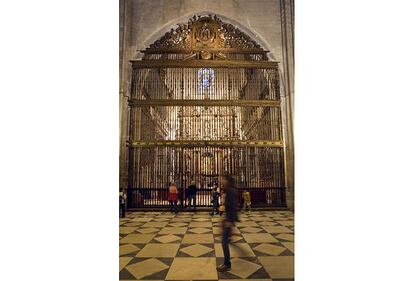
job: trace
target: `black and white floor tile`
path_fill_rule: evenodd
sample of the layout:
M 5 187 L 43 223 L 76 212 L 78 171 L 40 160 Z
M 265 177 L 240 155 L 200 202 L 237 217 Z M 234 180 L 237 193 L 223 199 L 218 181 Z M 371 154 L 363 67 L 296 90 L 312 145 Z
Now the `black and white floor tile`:
M 274 280 L 283 281 L 294 280 L 294 213 L 289 211 L 253 211 L 249 213 L 240 213 L 240 220 L 234 228 L 230 249 L 232 260 L 232 270 L 220 274 L 215 267 L 223 262 L 223 254 L 221 246 L 220 216 L 210 216 L 208 212 L 185 212 L 174 214 L 167 212 L 135 212 L 127 213 L 127 217 L 120 219 L 120 280 L 222 280 L 231 281 L 242 280 L 269 281 Z

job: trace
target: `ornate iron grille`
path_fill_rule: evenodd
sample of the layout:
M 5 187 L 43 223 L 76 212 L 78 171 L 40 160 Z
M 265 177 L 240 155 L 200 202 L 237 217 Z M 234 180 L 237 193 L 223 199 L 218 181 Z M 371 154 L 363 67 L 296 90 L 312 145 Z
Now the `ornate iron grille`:
M 249 189 L 252 199 L 252 206 L 285 207 L 283 139 L 280 106 L 278 63 L 267 61 L 266 52 L 245 34 L 214 16 L 199 17 L 191 18 L 187 25 L 182 25 L 168 33 L 145 50 L 143 60 L 132 61 L 132 74 L 129 107 L 128 207 L 161 207 L 167 205 L 168 183 L 175 182 L 179 188 L 182 206 L 186 203 L 185 192 L 186 188 L 192 181 L 198 187 L 197 206 L 209 206 L 211 189 L 216 185 L 220 185 L 220 176 L 224 174 L 233 174 L 240 192 Z

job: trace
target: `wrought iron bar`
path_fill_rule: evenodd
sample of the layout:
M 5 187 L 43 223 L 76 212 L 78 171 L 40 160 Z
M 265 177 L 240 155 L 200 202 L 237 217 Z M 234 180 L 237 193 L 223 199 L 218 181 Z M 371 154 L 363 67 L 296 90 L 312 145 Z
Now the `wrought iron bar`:
M 176 68 L 180 67 L 193 68 L 217 67 L 218 68 L 249 68 L 272 69 L 278 69 L 278 62 L 268 61 L 253 61 L 231 60 L 175 60 L 171 59 L 169 60 L 131 60 L 130 62 L 132 65 L 133 69 L 140 68 Z
M 233 106 L 256 107 L 279 107 L 281 102 L 274 100 L 227 100 L 209 99 L 205 100 L 197 99 L 150 99 L 146 100 L 132 99 L 129 101 L 129 105 L 134 107 L 157 106 L 227 106 Z
M 128 146 L 133 147 L 186 147 L 214 147 L 212 146 L 221 147 L 283 147 L 282 142 L 278 141 L 268 141 L 264 140 L 252 141 L 242 141 L 220 140 L 187 140 L 155 140 L 153 141 L 130 141 Z

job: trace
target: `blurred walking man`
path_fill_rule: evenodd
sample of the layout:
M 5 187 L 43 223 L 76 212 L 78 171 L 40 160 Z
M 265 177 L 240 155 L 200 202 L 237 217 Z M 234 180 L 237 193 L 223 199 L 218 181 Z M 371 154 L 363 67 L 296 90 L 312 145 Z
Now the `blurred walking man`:
M 225 209 L 225 215 L 222 222 L 222 245 L 224 257 L 224 264 L 217 266 L 217 271 L 222 272 L 227 271 L 231 269 L 230 253 L 229 246 L 230 241 L 234 224 L 238 219 L 236 207 L 237 207 L 237 200 L 236 193 L 234 185 L 234 179 L 230 176 L 225 176 L 222 181 L 223 187 L 225 194 L 225 203 L 224 201 Z

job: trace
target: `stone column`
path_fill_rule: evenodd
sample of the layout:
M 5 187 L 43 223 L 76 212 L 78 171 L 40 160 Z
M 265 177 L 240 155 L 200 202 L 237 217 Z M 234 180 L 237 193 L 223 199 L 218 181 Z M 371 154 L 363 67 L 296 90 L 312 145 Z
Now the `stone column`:
M 293 136 L 294 110 L 294 0 L 280 0 L 281 35 L 283 60 L 282 62 L 281 75 L 283 86 L 283 90 L 281 94 L 282 98 L 283 114 L 283 122 L 285 137 L 285 150 L 286 196 L 288 208 L 294 210 L 294 134 Z
M 129 80 L 130 74 L 128 58 L 128 47 L 126 43 L 129 26 L 127 12 L 130 1 L 119 0 L 119 10 L 120 14 L 119 19 L 119 59 L 120 63 L 119 70 L 119 147 L 119 187 L 127 187 L 127 177 L 128 173 L 127 154 L 128 153 L 126 145 L 128 138 L 128 112 Z

